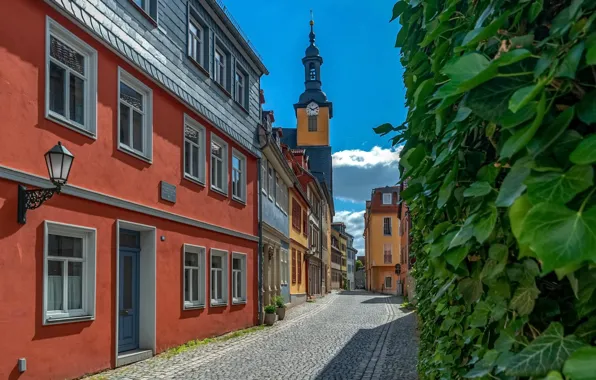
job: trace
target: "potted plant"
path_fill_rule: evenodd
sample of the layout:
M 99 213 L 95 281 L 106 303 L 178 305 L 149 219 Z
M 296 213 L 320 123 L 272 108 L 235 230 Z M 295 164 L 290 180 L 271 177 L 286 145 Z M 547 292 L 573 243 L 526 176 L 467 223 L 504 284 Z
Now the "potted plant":
M 276 313 L 278 317 L 279 320 L 283 320 L 285 317 L 286 307 L 285 302 L 283 296 L 275 296 L 274 300 L 276 307 Z
M 276 317 L 275 311 L 276 311 L 275 305 L 271 304 L 273 305 L 268 305 L 264 307 L 265 313 L 265 317 L 264 321 L 266 325 L 271 326 L 275 323 Z

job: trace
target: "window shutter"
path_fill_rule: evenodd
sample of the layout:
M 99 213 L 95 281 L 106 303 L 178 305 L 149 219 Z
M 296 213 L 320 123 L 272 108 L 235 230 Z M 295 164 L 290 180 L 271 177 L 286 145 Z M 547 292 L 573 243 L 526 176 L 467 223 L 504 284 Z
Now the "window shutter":
M 292 249 L 292 283 L 296 284 L 296 250 L 294 249 Z
M 303 216 L 303 234 L 306 236 L 308 236 L 308 217 L 307 212 L 305 209 L 303 212 L 302 218 Z
M 299 251 L 297 253 L 297 259 L 298 277 L 298 284 L 301 284 L 302 282 L 302 253 L 303 252 Z

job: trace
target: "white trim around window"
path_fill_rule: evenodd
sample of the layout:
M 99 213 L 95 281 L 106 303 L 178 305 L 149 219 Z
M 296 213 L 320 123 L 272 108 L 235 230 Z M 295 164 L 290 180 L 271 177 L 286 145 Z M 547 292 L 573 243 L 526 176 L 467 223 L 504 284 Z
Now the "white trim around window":
M 153 132 L 152 119 L 153 108 L 152 97 L 152 90 L 138 79 L 120 67 L 118 73 L 118 149 L 150 163 L 152 162 L 152 136 Z M 140 130 L 137 123 L 140 123 Z
M 237 252 L 232 252 L 232 304 L 239 304 L 246 303 L 247 299 L 247 261 L 246 254 Z
M 210 255 L 210 306 L 224 306 L 228 304 L 228 251 L 219 249 L 211 248 Z
M 211 174 L 210 179 L 210 188 L 227 196 L 228 194 L 228 144 L 222 139 L 213 133 L 211 133 L 210 154 L 210 170 Z
M 45 81 L 45 117 L 59 124 L 93 138 L 97 138 L 97 51 L 48 16 L 46 18 L 46 58 Z
M 392 284 L 393 280 L 392 276 L 385 276 L 384 281 L 385 289 L 392 289 Z
M 184 177 L 189 180 L 205 185 L 205 171 L 206 153 L 205 144 L 206 132 L 204 127 L 198 122 L 185 113 L 184 118 L 183 139 L 184 143 L 183 154 L 183 167 Z
M 96 229 L 48 221 L 44 221 L 44 245 L 43 284 L 44 288 L 43 299 L 43 312 L 42 321 L 44 325 L 89 320 L 95 319 L 96 277 Z
M 391 205 L 392 201 L 392 193 L 383 193 L 383 197 L 382 201 L 383 205 Z
M 184 244 L 183 249 L 183 308 L 188 309 L 202 308 L 205 306 L 206 292 L 205 288 L 206 278 L 206 251 L 205 247 L 197 246 L 188 244 Z
M 261 160 L 261 169 L 260 167 L 261 173 L 261 189 L 263 193 L 263 194 L 267 195 L 267 188 L 268 184 L 267 175 L 267 161 L 265 157 L 262 157 Z
M 246 198 L 247 188 L 246 177 L 247 173 L 246 156 L 241 153 L 237 150 L 233 148 L 232 151 L 232 165 L 231 169 L 232 187 L 232 198 L 243 203 L 246 203 Z

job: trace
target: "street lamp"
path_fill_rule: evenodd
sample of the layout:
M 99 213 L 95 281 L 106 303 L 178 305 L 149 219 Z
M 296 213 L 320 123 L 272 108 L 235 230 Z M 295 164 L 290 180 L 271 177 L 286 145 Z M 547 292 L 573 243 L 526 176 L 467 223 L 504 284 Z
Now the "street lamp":
M 19 224 L 26 224 L 26 213 L 28 209 L 35 209 L 41 206 L 44 202 L 48 200 L 56 193 L 60 193 L 62 186 L 66 184 L 71 168 L 74 157 L 59 141 L 58 144 L 51 149 L 45 154 L 45 158 L 50 181 L 56 186 L 54 188 L 46 189 L 36 189 L 28 190 L 22 185 L 18 185 L 18 210 L 17 220 Z

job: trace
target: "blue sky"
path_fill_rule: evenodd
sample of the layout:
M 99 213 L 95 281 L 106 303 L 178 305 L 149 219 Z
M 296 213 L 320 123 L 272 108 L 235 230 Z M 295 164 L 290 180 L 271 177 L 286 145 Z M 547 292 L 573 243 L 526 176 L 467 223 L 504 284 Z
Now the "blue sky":
M 403 71 L 399 61 L 399 51 L 394 45 L 399 26 L 398 22 L 388 23 L 395 0 L 377 0 L 366 2 L 355 0 L 222 0 L 261 56 L 270 74 L 262 78 L 261 86 L 265 91 L 266 103 L 263 108 L 275 111 L 276 126 L 295 127 L 296 123 L 293 106 L 304 89 L 304 72 L 301 60 L 308 45 L 310 10 L 314 12 L 316 43 L 324 60 L 321 72 L 323 89 L 334 106 L 334 116 L 331 122 L 331 143 L 334 154 L 334 187 L 336 219 L 345 221 L 355 238 L 355 248 L 362 248 L 361 233 L 364 201 L 370 197 L 370 189 L 393 184 L 397 181 L 397 152 L 392 149 L 389 141 L 374 134 L 372 128 L 386 122 L 399 124 L 405 119 Z

